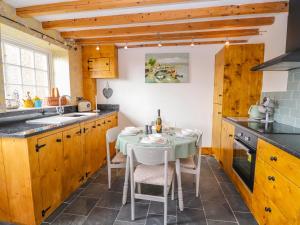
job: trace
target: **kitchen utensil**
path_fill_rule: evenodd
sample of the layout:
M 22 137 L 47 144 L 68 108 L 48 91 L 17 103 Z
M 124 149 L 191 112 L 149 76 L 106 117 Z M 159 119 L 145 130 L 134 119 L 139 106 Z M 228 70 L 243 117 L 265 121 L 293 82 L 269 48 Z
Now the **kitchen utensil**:
M 248 111 L 249 118 L 254 119 L 262 119 L 264 116 L 262 112 L 260 112 L 259 107 L 261 106 L 257 105 L 251 105 Z
M 81 100 L 80 102 L 79 100 L 78 107 L 78 111 L 81 112 L 88 112 L 92 110 L 91 106 L 91 102 L 87 100 Z

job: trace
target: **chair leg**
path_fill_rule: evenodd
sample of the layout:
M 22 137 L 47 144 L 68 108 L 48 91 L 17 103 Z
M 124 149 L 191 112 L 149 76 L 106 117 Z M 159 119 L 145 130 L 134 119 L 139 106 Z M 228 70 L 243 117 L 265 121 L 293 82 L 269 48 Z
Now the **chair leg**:
M 164 225 L 167 225 L 167 216 L 168 202 L 168 187 L 164 187 Z
M 111 189 L 111 168 L 109 164 L 107 165 L 108 171 L 108 188 Z
M 196 197 L 199 197 L 199 192 L 200 178 L 200 174 L 198 171 L 195 176 L 196 176 Z
M 178 195 L 179 207 L 180 211 L 183 211 L 184 207 L 183 200 L 182 185 L 181 180 L 181 176 L 180 163 L 179 159 L 176 159 L 176 171 L 177 177 L 178 191 Z
M 129 164 L 129 159 L 127 159 L 126 164 L 125 174 L 125 178 L 123 190 L 123 198 L 122 202 L 124 206 L 125 205 L 127 201 L 128 185 L 129 176 L 130 174 L 129 175 L 130 170 L 129 166 L 130 162 Z
M 141 183 L 137 183 L 137 189 L 139 190 L 137 190 L 140 195 L 141 193 Z
M 171 199 L 174 200 L 175 184 L 175 175 L 173 175 L 172 188 Z
M 131 220 L 133 220 L 134 222 L 135 218 L 135 196 L 134 198 L 135 186 L 136 186 L 134 182 L 133 187 L 131 187 Z

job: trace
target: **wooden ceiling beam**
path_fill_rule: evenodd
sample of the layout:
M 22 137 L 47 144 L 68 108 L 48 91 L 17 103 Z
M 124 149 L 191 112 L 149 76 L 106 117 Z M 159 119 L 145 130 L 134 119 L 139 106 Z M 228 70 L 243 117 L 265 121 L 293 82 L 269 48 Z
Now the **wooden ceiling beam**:
M 30 6 L 26 7 L 18 8 L 16 10 L 17 15 L 21 17 L 28 17 L 44 15 L 57 14 L 85 11 L 96 10 L 110 9 L 131 7 L 138 6 L 143 6 L 159 4 L 173 3 L 182 2 L 188 2 L 192 0 L 114 0 L 116 1 L 108 0 L 78 0 L 76 1 L 60 2 L 56 3 L 44 4 Z
M 97 38 L 85 39 L 78 39 L 76 43 L 83 44 L 105 44 L 122 43 L 139 42 L 160 41 L 183 40 L 199 39 L 210 38 L 226 38 L 233 37 L 250 36 L 259 35 L 259 29 L 244 29 L 242 30 L 235 30 L 213 31 L 199 32 L 179 33 L 175 33 L 156 35 L 144 35 L 130 36 L 108 37 Z
M 266 25 L 270 25 L 274 23 L 274 17 L 260 17 L 258 18 L 234 19 L 228 20 L 208 21 L 202 22 L 180 23 L 176 24 L 156 25 L 141 26 L 131 27 L 127 27 L 107 29 L 101 29 L 87 30 L 73 31 L 61 32 L 61 36 L 64 38 L 71 38 L 75 39 L 84 38 L 103 37 L 104 36 L 127 35 L 134 35 L 156 33 L 176 32 L 189 31 L 201 30 L 216 29 L 225 29 L 246 27 L 261 26 Z
M 222 40 L 218 41 L 213 41 L 197 42 L 193 42 L 194 45 L 203 45 L 220 44 L 225 44 L 226 42 L 226 40 Z M 178 42 L 176 43 L 163 43 L 162 47 L 177 46 L 186 46 L 191 45 L 191 42 Z M 130 45 L 126 46 L 129 48 L 133 48 L 150 47 L 158 47 L 158 45 L 156 44 L 138 44 L 136 45 Z M 249 41 L 245 40 L 232 40 L 231 39 L 230 44 L 237 44 L 246 43 Z M 124 46 L 118 46 L 119 49 L 124 48 Z
M 177 10 L 173 10 L 156 12 L 142 13 L 105 16 L 85 18 L 72 19 L 49 21 L 43 22 L 43 28 L 47 29 L 70 28 L 86 27 L 99 26 L 120 25 L 136 23 L 157 22 L 180 20 L 192 19 L 207 18 L 215 17 L 234 16 L 256 14 L 278 13 L 287 12 L 288 10 L 288 1 L 281 1 L 279 2 L 253 3 L 254 4 L 234 5 L 222 6 L 203 8 L 185 9 Z

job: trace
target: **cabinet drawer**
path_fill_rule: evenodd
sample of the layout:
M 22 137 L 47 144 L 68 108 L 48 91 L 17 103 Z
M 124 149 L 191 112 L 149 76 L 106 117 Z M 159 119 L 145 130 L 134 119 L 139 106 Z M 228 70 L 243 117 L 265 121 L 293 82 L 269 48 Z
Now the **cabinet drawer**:
M 286 178 L 266 163 L 264 163 L 264 167 L 265 171 L 263 179 L 266 180 L 261 183 L 266 185 L 260 187 L 263 187 L 266 194 L 271 202 L 276 206 L 277 206 L 276 210 L 278 210 L 289 219 L 290 224 L 296 224 L 296 222 L 300 217 L 300 201 L 299 203 L 300 195 L 300 188 Z M 257 162 L 260 164 L 260 161 Z
M 300 187 L 300 159 L 297 158 L 274 146 L 262 140 L 259 140 L 258 144 L 258 148 L 257 155 L 259 157 L 269 164 L 271 166 L 280 173 L 286 177 L 299 187 Z

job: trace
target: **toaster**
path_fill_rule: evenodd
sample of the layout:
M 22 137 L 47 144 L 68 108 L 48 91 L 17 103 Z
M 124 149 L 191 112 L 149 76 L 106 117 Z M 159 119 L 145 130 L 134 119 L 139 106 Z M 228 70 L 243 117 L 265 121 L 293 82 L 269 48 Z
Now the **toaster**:
M 91 106 L 91 102 L 86 100 L 82 100 L 78 102 L 78 111 L 81 112 L 88 112 L 92 110 Z

